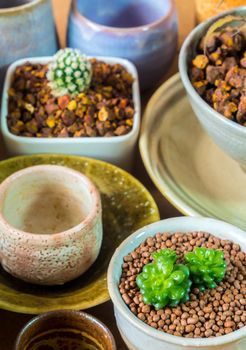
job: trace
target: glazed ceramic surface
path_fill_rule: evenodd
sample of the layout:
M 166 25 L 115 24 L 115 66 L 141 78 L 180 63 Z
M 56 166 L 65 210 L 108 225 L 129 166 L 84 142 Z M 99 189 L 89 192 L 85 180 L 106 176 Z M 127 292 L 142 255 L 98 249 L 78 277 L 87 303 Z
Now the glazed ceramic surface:
M 100 195 L 93 183 L 86 177 L 80 173 L 65 167 L 53 165 L 40 165 L 27 168 L 16 172 L 0 184 L 0 239 L 2 243 L 0 249 L 0 262 L 3 268 L 12 275 L 27 282 L 46 285 L 61 285 L 83 274 L 95 261 L 99 253 L 102 241 L 102 213 Z
M 246 7 L 242 7 L 231 11 L 228 11 L 221 15 L 213 18 L 199 25 L 188 35 L 181 49 L 179 60 L 179 68 L 182 81 L 187 92 L 193 109 L 201 124 L 204 129 L 214 141 L 220 147 L 230 156 L 241 164 L 246 170 L 246 128 L 226 118 L 217 112 L 204 101 L 198 94 L 193 87 L 188 76 L 188 64 L 191 60 L 194 54 L 196 46 L 201 38 L 206 32 L 213 22 L 215 22 L 217 19 L 226 15 L 237 15 L 246 16 Z
M 51 5 L 51 0 L 6 0 L 0 2 L 0 31 L 1 35 L 0 40 L 0 96 L 1 94 L 1 87 L 3 83 L 4 76 L 7 66 L 16 60 L 21 58 L 33 56 L 43 56 L 52 55 L 57 51 L 58 46 Z M 5 6 L 10 6 L 11 3 L 13 7 L 5 7 Z
M 178 217 L 180 218 L 173 218 L 160 221 L 147 226 L 140 229 L 127 238 L 116 250 L 111 260 L 108 271 L 108 285 L 110 296 L 114 305 L 115 315 L 118 327 L 130 350 L 140 350 L 144 349 L 153 350 L 189 350 L 196 350 L 200 348 L 204 350 L 244 350 L 246 346 L 246 326 L 229 334 L 213 338 L 201 339 L 203 338 L 187 338 L 175 336 L 157 330 L 149 326 L 140 320 L 132 313 L 124 302 L 119 291 L 118 286 L 122 270 L 122 265 L 124 256 L 131 252 L 144 241 L 147 237 L 152 236 L 159 232 L 176 232 L 205 231 L 224 239 L 229 239 L 239 244 L 244 252 L 246 249 L 246 232 L 239 229 L 234 226 L 218 220 L 207 218 Z
M 206 20 L 211 17 L 221 13 L 221 12 L 245 5 L 245 0 L 228 0 L 218 1 L 216 4 L 214 0 L 205 0 L 207 1 L 201 0 L 195 0 L 196 11 L 196 15 L 198 22 L 202 22 Z
M 186 215 L 197 215 L 214 217 L 231 223 L 246 230 L 246 191 L 245 187 L 246 175 L 238 163 L 225 154 L 209 137 L 201 127 L 191 108 L 179 76 L 177 74 L 160 87 L 150 100 L 144 115 L 140 140 L 140 147 L 141 155 L 147 171 L 160 192 L 178 209 Z
M 48 348 L 48 344 L 53 349 L 60 349 L 61 345 L 67 349 L 80 350 L 84 349 L 99 350 L 116 350 L 116 347 L 114 339 L 109 329 L 104 324 L 94 317 L 86 313 L 68 310 L 47 313 L 36 317 L 30 321 L 28 323 L 21 331 L 16 342 L 15 350 L 34 350 L 44 348 Z
M 66 166 L 78 171 L 89 177 L 99 190 L 102 202 L 103 232 L 103 241 L 99 256 L 96 261 L 88 271 L 80 277 L 62 286 L 37 286 L 26 283 L 11 276 L 2 269 L 0 269 L 0 307 L 17 312 L 30 313 L 38 313 L 60 309 L 85 309 L 99 304 L 108 300 L 108 294 L 106 280 L 106 272 L 109 261 L 115 249 L 124 238 L 140 227 L 159 219 L 159 215 L 157 207 L 153 199 L 145 187 L 129 174 L 114 166 L 97 160 L 73 156 L 51 155 L 35 155 L 12 158 L 8 160 L 0 162 L 0 181 L 2 181 L 8 176 L 21 169 L 31 166 L 43 164 L 52 164 Z
M 177 19 L 176 12 L 173 0 L 140 0 L 136 1 L 132 0 L 117 1 L 107 0 L 103 1 L 99 0 L 88 1 L 78 0 L 73 0 L 72 3 L 68 26 L 67 45 L 73 48 L 78 48 L 83 52 L 90 55 L 107 55 L 126 58 L 133 62 L 136 66 L 138 70 L 140 78 L 141 88 L 145 89 L 157 83 L 169 68 L 174 57 L 177 43 Z
M 110 162 L 120 166 L 126 169 L 130 169 L 134 154 L 134 148 L 136 144 L 140 126 L 140 117 L 141 111 L 137 70 L 130 61 L 117 58 L 105 57 L 96 57 L 110 64 L 118 63 L 125 67 L 132 75 L 134 79 L 133 88 L 133 99 L 135 111 L 132 131 L 125 135 L 112 137 L 92 137 L 70 138 L 37 138 L 18 136 L 13 134 L 8 130 L 7 119 L 8 98 L 7 93 L 11 83 L 11 79 L 16 67 L 24 63 L 28 60 L 29 62 L 47 64 L 51 59 L 51 57 L 34 58 L 19 60 L 10 66 L 7 72 L 5 81 L 2 101 L 1 118 L 1 126 L 4 142 L 9 155 L 15 155 L 39 153 L 50 153 L 73 154 L 86 156 L 95 158 Z

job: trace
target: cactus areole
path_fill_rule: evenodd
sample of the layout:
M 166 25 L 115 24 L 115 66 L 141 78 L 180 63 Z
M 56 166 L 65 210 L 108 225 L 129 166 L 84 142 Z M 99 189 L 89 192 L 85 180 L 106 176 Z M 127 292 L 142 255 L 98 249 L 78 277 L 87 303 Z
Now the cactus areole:
M 54 56 L 48 67 L 47 77 L 52 93 L 55 97 L 66 95 L 75 96 L 84 91 L 88 89 L 90 85 L 92 76 L 92 69 L 91 64 L 87 57 L 81 54 L 79 50 L 75 49 L 66 48 L 58 51 Z

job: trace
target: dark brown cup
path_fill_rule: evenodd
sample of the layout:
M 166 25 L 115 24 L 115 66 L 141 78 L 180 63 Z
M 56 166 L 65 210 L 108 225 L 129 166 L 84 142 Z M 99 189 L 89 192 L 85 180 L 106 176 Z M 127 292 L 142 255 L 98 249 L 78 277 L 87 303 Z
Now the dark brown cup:
M 96 318 L 84 312 L 68 310 L 61 310 L 47 313 L 37 316 L 28 322 L 21 331 L 17 339 L 15 346 L 15 350 L 24 350 L 43 349 L 52 350 L 60 349 L 56 344 L 60 343 L 65 344 L 78 345 L 74 348 L 80 350 L 86 349 L 85 344 L 89 344 L 97 350 L 116 350 L 116 347 L 114 339 L 109 329 Z

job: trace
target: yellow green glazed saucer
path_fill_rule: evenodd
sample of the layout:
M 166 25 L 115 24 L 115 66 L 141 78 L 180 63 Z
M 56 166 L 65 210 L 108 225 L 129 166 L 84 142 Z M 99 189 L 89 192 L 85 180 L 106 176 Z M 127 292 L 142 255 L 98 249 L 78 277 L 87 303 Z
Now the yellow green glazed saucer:
M 92 180 L 98 188 L 101 195 L 103 210 L 103 242 L 99 257 L 89 270 L 84 274 L 75 280 L 60 286 L 52 286 L 52 287 L 33 285 L 26 283 L 11 276 L 0 267 L 0 308 L 16 312 L 36 314 L 59 309 L 85 309 L 107 301 L 109 298 L 106 281 L 106 273 L 109 261 L 114 251 L 117 247 L 126 237 L 139 228 L 160 219 L 158 209 L 152 197 L 142 184 L 132 176 L 119 168 L 108 163 L 92 159 L 75 156 L 51 155 L 33 155 L 13 158 L 0 162 L 0 182 L 17 170 L 30 166 L 42 164 L 53 164 L 66 166 L 82 172 Z
M 185 215 L 200 215 L 208 217 L 214 217 L 226 221 L 246 230 L 246 174 L 236 162 L 229 157 L 212 141 L 201 127 L 192 110 L 178 73 L 161 86 L 151 99 L 147 107 L 143 120 L 140 141 L 140 152 L 147 171 L 158 189 L 171 203 Z

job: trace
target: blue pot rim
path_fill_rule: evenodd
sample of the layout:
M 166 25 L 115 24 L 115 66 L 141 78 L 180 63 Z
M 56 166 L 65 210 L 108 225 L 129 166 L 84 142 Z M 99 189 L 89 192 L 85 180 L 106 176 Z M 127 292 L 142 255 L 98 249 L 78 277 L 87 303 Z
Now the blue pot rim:
M 24 4 L 12 7 L 6 8 L 0 8 L 0 16 L 3 15 L 15 15 L 20 13 L 23 11 L 29 10 L 38 5 L 48 0 L 33 0 L 30 2 L 24 3 Z
M 157 20 L 149 23 L 149 24 L 127 28 L 121 27 L 108 26 L 100 24 L 89 19 L 83 15 L 79 12 L 77 6 L 77 1 L 79 0 L 72 0 L 71 6 L 71 10 L 74 16 L 80 21 L 86 23 L 89 27 L 94 28 L 98 28 L 98 29 L 118 34 L 121 33 L 141 32 L 145 32 L 145 31 L 150 29 L 154 29 L 171 18 L 173 14 L 176 14 L 176 6 L 174 0 L 169 0 L 170 4 L 170 7 L 167 13 L 163 16 L 162 16 Z

